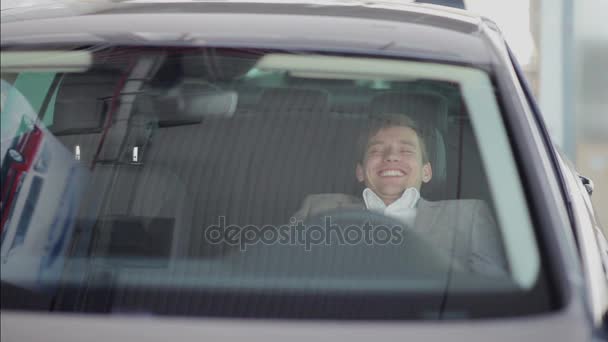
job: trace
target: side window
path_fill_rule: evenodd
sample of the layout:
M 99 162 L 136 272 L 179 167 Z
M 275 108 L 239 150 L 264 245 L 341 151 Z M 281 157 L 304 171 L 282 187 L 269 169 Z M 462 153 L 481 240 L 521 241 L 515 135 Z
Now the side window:
M 32 108 L 38 114 L 44 105 L 47 109 L 42 117 L 44 126 L 48 126 L 52 124 L 53 116 L 54 101 L 56 96 L 57 88 L 52 86 L 56 76 L 56 73 L 19 73 L 14 80 L 13 86 L 21 92 L 28 101 Z M 46 106 L 44 103 L 50 90 L 54 92 Z
M 14 84 L 15 81 L 18 75 L 17 73 L 5 73 L 3 72 L 0 76 L 1 79 L 5 82 L 11 85 Z

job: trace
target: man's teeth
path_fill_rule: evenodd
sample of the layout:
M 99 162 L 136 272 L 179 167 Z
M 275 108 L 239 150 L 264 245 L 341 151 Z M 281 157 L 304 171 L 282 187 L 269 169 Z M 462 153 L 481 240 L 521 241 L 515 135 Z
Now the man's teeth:
M 398 170 L 386 170 L 388 171 L 384 171 L 379 175 L 384 176 L 402 176 L 404 175 L 403 172 L 402 172 Z

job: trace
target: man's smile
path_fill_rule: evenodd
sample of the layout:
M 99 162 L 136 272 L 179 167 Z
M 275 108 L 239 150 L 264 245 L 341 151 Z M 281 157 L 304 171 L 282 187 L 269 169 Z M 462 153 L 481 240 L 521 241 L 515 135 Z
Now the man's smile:
M 379 171 L 378 174 L 381 177 L 401 177 L 405 176 L 405 172 L 399 169 L 392 168 L 390 169 L 384 169 Z

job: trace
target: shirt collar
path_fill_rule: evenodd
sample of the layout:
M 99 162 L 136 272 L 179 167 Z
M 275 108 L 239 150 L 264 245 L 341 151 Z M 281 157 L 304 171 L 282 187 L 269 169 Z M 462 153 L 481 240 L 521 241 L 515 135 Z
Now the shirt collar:
M 399 199 L 387 206 L 385 204 L 380 197 L 371 190 L 372 189 L 366 188 L 363 192 L 363 199 L 365 203 L 367 209 L 372 210 L 379 210 L 383 211 L 387 209 L 405 209 L 416 208 L 418 202 L 420 198 L 420 193 L 416 188 L 410 187 L 403 192 Z

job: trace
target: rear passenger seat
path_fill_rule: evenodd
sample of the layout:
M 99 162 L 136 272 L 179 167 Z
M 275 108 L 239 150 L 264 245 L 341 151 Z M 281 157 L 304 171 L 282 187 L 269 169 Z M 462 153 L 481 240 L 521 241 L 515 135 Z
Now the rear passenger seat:
M 331 191 L 351 193 L 356 192 L 359 187 L 354 177 L 355 145 L 359 131 L 365 122 L 365 118 L 330 117 L 329 112 L 329 94 L 321 90 L 290 88 L 274 88 L 265 91 L 260 101 L 261 120 L 266 126 L 261 129 L 260 143 L 265 143 L 266 147 L 257 149 L 251 175 L 260 180 L 252 192 L 266 194 L 265 203 L 253 212 L 255 225 L 269 222 L 277 224 L 288 222 L 289 216 L 298 209 L 306 195 Z M 270 213 L 275 215 L 263 217 Z

